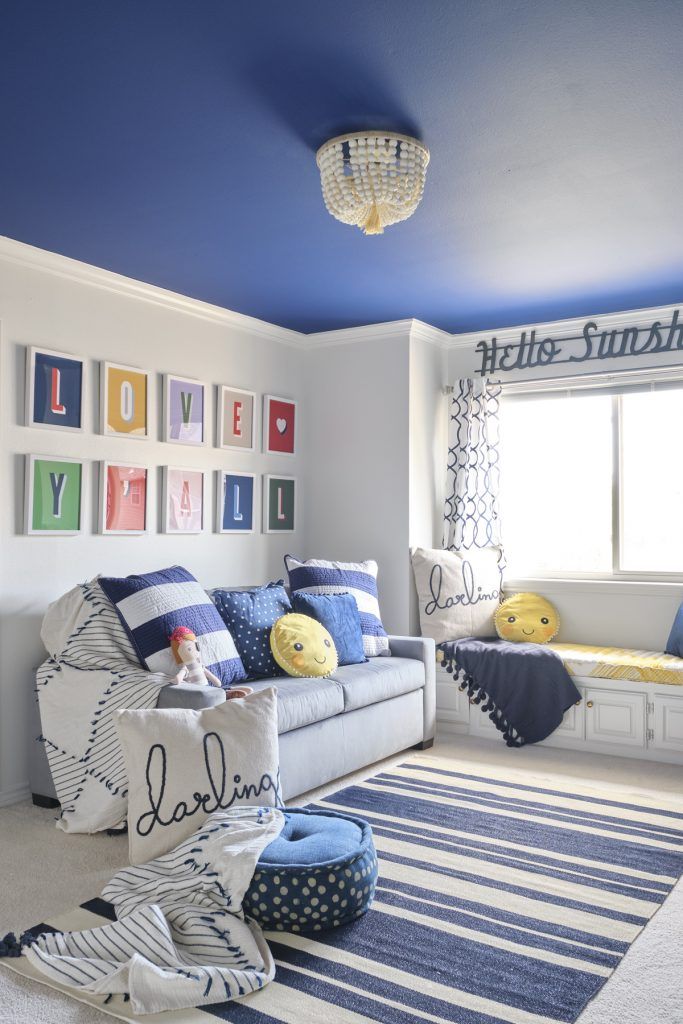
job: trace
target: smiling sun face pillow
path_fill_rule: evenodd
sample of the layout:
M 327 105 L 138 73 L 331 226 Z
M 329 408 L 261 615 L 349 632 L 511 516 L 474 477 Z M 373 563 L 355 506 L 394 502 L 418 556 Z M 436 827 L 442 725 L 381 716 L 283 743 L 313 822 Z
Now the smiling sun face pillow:
M 518 593 L 507 599 L 498 606 L 494 618 L 497 633 L 501 639 L 516 642 L 547 643 L 557 635 L 560 625 L 558 612 L 546 598 L 534 593 Z
M 276 621 L 271 630 L 270 639 L 271 650 L 277 663 L 288 675 L 298 677 L 325 677 L 338 667 L 338 657 L 334 642 L 328 631 L 316 620 L 306 615 L 297 613 L 288 613 Z

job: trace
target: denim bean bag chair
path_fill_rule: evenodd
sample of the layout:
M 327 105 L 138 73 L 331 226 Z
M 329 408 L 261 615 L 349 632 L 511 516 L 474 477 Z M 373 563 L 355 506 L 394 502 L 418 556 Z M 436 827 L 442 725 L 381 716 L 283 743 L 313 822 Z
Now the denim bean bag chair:
M 285 824 L 281 833 L 262 853 L 243 905 L 246 914 L 258 922 L 264 930 L 303 932 L 319 931 L 345 924 L 363 915 L 372 903 L 377 877 L 377 858 L 370 826 L 363 819 L 333 811 L 294 808 L 285 810 Z

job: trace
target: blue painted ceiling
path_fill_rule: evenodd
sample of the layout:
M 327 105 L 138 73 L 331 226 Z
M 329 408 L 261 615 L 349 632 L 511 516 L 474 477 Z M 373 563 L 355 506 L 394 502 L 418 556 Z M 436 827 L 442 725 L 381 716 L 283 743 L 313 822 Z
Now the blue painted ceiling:
M 683 5 L 677 0 L 230 0 L 4 0 L 0 10 L 0 234 L 305 332 L 414 316 L 452 332 L 681 301 L 683 297 L 683 134 L 680 127 L 683 102 Z M 334 221 L 323 207 L 314 152 L 332 134 L 365 126 L 417 133 L 432 150 L 425 197 L 414 217 L 374 238 Z

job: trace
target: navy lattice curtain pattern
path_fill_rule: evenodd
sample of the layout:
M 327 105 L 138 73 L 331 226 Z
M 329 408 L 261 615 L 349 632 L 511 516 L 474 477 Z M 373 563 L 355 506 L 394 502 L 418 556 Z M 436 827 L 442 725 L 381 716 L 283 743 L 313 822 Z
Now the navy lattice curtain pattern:
M 499 508 L 499 417 L 501 385 L 486 379 L 462 379 L 455 382 L 450 402 L 447 474 L 444 519 L 443 548 L 450 550 L 466 550 L 472 548 L 501 547 Z

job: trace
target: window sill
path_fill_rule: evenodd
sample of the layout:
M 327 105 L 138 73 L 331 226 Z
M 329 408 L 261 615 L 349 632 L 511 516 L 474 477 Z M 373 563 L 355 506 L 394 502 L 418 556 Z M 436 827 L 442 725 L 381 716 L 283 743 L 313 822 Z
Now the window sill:
M 564 594 L 568 593 L 585 594 L 616 594 L 634 596 L 674 595 L 683 593 L 683 580 L 678 581 L 664 578 L 640 579 L 593 578 L 587 577 L 535 577 L 519 578 L 504 579 L 503 588 L 504 592 L 532 591 L 547 594 Z

